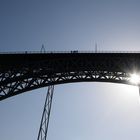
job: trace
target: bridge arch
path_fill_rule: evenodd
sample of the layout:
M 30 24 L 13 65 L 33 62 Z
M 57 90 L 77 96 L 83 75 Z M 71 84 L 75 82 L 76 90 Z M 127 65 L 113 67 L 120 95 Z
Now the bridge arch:
M 67 83 L 80 82 L 110 82 L 115 83 L 130 84 L 130 75 L 134 70 L 138 71 L 140 68 L 139 62 L 140 58 L 140 53 L 42 53 L 44 54 L 36 53 L 30 54 L 26 53 L 24 54 L 0 54 L 0 68 L 1 66 L 0 73 L 0 100 L 2 100 L 15 95 L 31 90 L 51 85 L 63 84 Z

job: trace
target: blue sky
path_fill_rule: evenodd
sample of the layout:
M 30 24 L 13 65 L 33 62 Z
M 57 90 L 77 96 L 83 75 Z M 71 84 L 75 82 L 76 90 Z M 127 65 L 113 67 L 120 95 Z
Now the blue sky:
M 137 0 L 80 0 L 27 0 L 0 0 L 0 52 L 11 51 L 40 51 L 42 43 L 45 45 L 46 50 L 95 50 L 95 44 L 97 42 L 98 50 L 125 51 L 140 51 L 140 2 Z M 117 84 L 89 82 L 91 83 L 84 83 L 68 84 L 55 86 L 55 91 L 48 134 L 48 140 L 54 140 L 58 139 L 65 140 L 93 140 L 91 139 L 100 140 L 139 140 L 140 135 L 139 131 L 140 127 L 140 99 L 138 93 L 138 88 L 132 86 Z M 37 138 L 46 90 L 48 88 L 44 88 L 25 93 L 5 100 L 0 103 L 0 139 L 5 140 L 13 139 L 16 140 L 35 139 Z

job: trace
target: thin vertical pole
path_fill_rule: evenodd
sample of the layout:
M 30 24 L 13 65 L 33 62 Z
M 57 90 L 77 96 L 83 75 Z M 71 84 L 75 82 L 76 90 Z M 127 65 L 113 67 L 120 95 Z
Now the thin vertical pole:
M 44 103 L 44 108 L 41 121 L 40 127 L 37 140 L 46 140 L 47 136 L 49 122 L 50 114 L 52 103 L 53 93 L 54 89 L 54 85 L 52 85 L 48 87 L 48 91 L 46 96 L 45 105 Z

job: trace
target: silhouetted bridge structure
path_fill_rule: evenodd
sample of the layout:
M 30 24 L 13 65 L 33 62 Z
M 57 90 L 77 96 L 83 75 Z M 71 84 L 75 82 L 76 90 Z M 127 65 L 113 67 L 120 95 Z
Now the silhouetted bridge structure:
M 130 73 L 133 73 L 133 71 L 140 71 L 140 53 L 101 53 L 78 53 L 74 51 L 69 53 L 70 52 L 64 53 L 63 52 L 57 53 L 53 52 L 45 53 L 32 53 L 10 54 L 0 54 L 0 100 L 2 100 L 15 95 L 31 90 L 51 85 L 67 83 L 89 81 L 108 82 L 129 84 L 133 84 L 129 82 Z
M 140 52 L 81 52 L 77 51 L 63 52 L 49 52 L 37 53 L 38 52 L 31 53 L 27 52 L 21 53 L 1 53 L 0 56 L 0 100 L 1 100 L 35 89 L 47 86 L 49 86 L 48 92 L 42 118 L 38 139 L 41 140 L 46 139 L 46 135 L 48 126 L 51 104 L 53 92 L 53 85 L 60 84 L 76 82 L 91 82 L 95 81 L 100 82 L 109 82 L 127 84 L 132 84 L 130 81 L 130 75 L 134 72 L 140 72 Z M 43 129 L 44 121 L 47 122 Z M 45 113 L 48 115 L 44 118 Z M 46 113 L 46 107 L 48 108 Z M 44 134 L 44 137 L 40 136 Z

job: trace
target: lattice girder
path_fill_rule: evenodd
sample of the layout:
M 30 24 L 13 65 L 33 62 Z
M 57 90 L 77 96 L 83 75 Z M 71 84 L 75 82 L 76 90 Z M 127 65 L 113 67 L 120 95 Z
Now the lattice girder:
M 15 95 L 31 90 L 51 85 L 67 83 L 74 82 L 93 81 L 102 82 L 110 82 L 119 83 L 130 84 L 129 79 L 130 73 L 133 73 L 133 71 L 140 71 L 140 53 L 106 53 L 68 53 L 64 54 L 58 53 L 53 53 L 45 54 L 1 54 L 0 57 L 0 100 L 2 100 Z

